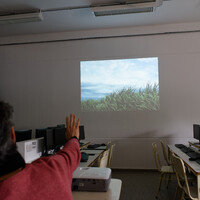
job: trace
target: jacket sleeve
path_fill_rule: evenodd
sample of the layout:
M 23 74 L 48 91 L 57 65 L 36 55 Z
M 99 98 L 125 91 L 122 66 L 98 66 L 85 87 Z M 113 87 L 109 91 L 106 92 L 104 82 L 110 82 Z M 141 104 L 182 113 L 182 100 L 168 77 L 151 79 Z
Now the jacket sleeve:
M 72 170 L 72 172 L 76 169 L 79 164 L 81 158 L 79 142 L 78 141 L 76 138 L 74 138 L 70 139 L 65 145 L 64 148 L 57 153 L 56 156 L 61 156 L 65 159 L 68 164 L 68 165 Z
M 81 157 L 80 148 L 78 140 L 75 138 L 71 138 L 65 145 L 63 149 L 58 152 L 54 155 L 46 157 L 43 157 L 33 162 L 32 165 L 37 166 L 40 168 L 42 167 L 44 170 L 44 168 L 51 173 L 56 173 L 61 175 L 58 176 L 72 178 L 73 171 L 76 169 L 79 164 Z

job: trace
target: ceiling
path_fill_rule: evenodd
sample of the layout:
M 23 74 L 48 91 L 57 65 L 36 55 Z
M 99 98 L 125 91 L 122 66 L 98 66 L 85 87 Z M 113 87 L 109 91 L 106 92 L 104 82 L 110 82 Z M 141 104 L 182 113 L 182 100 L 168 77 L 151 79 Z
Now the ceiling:
M 111 28 L 128 27 L 150 25 L 175 23 L 196 22 L 200 21 L 200 0 L 164 0 L 163 5 L 157 8 L 155 12 L 149 13 L 143 13 L 120 15 L 107 16 L 99 17 L 95 17 L 90 8 L 93 5 L 107 3 L 122 3 L 126 0 L 59 0 L 14 0 L 10 1 L 6 0 L 0 0 L 0 14 L 25 11 L 29 10 L 38 9 L 42 10 L 44 20 L 40 22 L 35 22 L 16 24 L 0 25 L 0 36 L 20 35 L 25 34 L 46 33 L 70 31 L 75 31 L 107 28 Z

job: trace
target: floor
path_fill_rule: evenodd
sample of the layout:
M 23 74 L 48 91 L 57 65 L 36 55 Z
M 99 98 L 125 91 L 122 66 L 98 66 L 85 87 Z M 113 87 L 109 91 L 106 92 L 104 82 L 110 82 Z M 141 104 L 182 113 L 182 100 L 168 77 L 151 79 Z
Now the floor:
M 112 172 L 112 178 L 117 178 L 122 180 L 122 188 L 120 198 L 120 200 L 156 200 L 155 195 L 156 193 L 160 175 L 157 171 L 149 170 L 135 170 L 117 169 L 113 169 Z M 175 195 L 176 187 L 177 186 L 176 177 L 173 177 L 175 181 L 171 181 L 168 186 L 168 189 L 166 186 L 166 182 L 163 182 L 163 183 L 157 199 L 160 200 L 173 200 Z

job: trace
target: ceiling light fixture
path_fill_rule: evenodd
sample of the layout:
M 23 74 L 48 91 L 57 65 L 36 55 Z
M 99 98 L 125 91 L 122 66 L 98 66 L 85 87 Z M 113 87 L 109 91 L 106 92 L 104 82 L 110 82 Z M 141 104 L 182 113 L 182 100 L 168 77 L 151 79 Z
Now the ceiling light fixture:
M 162 5 L 163 1 L 164 0 L 141 0 L 139 1 L 130 1 L 123 4 L 110 5 L 106 5 L 92 6 L 91 9 L 92 11 L 96 17 L 101 16 L 117 15 L 124 14 L 142 13 L 145 12 L 152 12 L 158 7 Z
M 39 10 L 40 11 L 36 11 L 21 13 L 10 14 L 4 15 L 0 15 L 0 25 L 7 24 L 11 24 L 22 23 L 31 22 L 42 21 L 43 19 L 43 17 L 41 11 Z

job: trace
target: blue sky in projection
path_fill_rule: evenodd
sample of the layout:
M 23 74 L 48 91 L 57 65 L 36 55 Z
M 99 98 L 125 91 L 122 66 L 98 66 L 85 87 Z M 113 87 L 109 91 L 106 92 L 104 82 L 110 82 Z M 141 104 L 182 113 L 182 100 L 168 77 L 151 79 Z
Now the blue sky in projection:
M 152 84 L 159 84 L 158 71 L 158 57 L 152 58 L 145 58 L 129 59 L 113 60 L 91 61 L 81 61 L 81 100 L 95 99 L 99 99 L 104 97 L 110 93 L 118 91 L 123 88 L 127 88 L 131 87 L 137 89 L 145 87 L 147 83 Z

